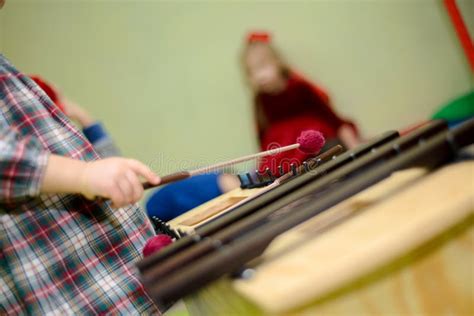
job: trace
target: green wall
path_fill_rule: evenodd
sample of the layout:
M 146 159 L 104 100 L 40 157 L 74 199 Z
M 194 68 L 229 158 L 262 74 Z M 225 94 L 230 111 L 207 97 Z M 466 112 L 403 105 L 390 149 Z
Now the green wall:
M 4 28 L 3 23 L 3 11 L 0 10 L 0 52 L 4 53 L 2 52 L 4 51 L 3 48 L 3 32 Z
M 327 88 L 338 111 L 357 120 L 365 136 L 408 125 L 427 118 L 436 107 L 473 88 L 473 79 L 443 7 L 435 1 L 366 1 L 246 2 L 126 1 L 43 1 L 9 0 L 0 17 L 3 39 L 1 49 L 24 72 L 41 74 L 61 87 L 65 93 L 103 120 L 126 155 L 138 158 L 150 164 L 162 174 L 192 165 L 217 161 L 255 151 L 256 144 L 251 117 L 250 96 L 244 84 L 238 62 L 244 32 L 257 28 L 269 29 L 276 35 L 276 42 L 292 65 Z M 465 0 L 462 6 L 473 7 Z

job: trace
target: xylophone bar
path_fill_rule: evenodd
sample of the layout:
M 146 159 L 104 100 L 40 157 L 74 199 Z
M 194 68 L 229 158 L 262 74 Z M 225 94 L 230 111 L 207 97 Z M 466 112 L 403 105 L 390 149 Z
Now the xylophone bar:
M 397 132 L 386 132 L 375 139 L 353 150 L 347 152 L 333 160 L 319 167 L 317 171 L 309 172 L 282 185 L 264 194 L 233 211 L 215 219 L 207 224 L 203 227 L 197 229 L 196 233 L 181 239 L 157 253 L 144 259 L 137 264 L 138 269 L 143 273 L 147 269 L 152 267 L 159 262 L 161 265 L 165 259 L 173 256 L 196 244 L 201 240 L 251 214 L 274 201 L 296 191 L 307 183 L 313 181 L 331 173 L 347 164 L 356 160 L 372 152 L 377 148 L 399 137 Z M 447 125 L 441 121 L 435 121 L 423 129 L 424 133 L 434 133 L 446 129 Z
M 224 274 L 234 271 L 250 260 L 258 256 L 273 238 L 279 234 L 343 200 L 348 197 L 381 180 L 390 175 L 391 172 L 407 167 L 421 165 L 428 168 L 432 168 L 452 158 L 457 149 L 471 143 L 474 138 L 474 121 L 472 121 L 450 133 L 441 133 L 429 139 L 418 138 L 419 143 L 412 148 L 406 148 L 406 140 L 392 145 L 392 151 L 397 152 L 403 150 L 404 154 L 397 154 L 394 158 L 390 157 L 382 164 L 377 164 L 368 170 L 341 184 L 338 190 L 334 190 L 321 199 L 317 205 L 310 205 L 294 211 L 283 220 L 272 221 L 250 234 L 245 235 L 228 245 L 221 245 L 220 250 L 215 252 L 212 256 L 207 256 L 179 270 L 179 272 L 161 276 L 159 282 L 154 282 L 150 275 L 144 275 L 147 288 L 154 299 L 159 303 L 178 298 L 192 291 Z
M 376 148 L 381 146 L 395 139 L 399 136 L 398 132 L 391 131 L 385 133 L 369 142 L 343 154 L 335 159 L 318 167 L 317 172 L 313 171 L 291 180 L 272 190 L 272 194 L 265 193 L 257 198 L 248 202 L 232 212 L 216 218 L 209 222 L 204 226 L 197 229 L 196 233 L 181 239 L 157 253 L 138 262 L 137 267 L 142 271 L 167 258 L 191 246 L 207 236 L 245 217 L 271 202 L 296 190 L 308 182 L 326 175 L 351 162 L 371 152 Z M 443 122 L 437 121 L 431 125 L 433 130 L 439 130 L 446 129 L 447 125 Z
M 151 271 L 148 271 L 148 277 L 155 280 L 175 270 L 179 267 L 189 264 L 198 259 L 215 250 L 220 249 L 222 245 L 230 241 L 243 233 L 258 229 L 261 224 L 267 220 L 269 216 L 282 207 L 302 197 L 307 194 L 307 189 L 304 187 L 299 190 L 290 196 L 285 196 L 266 207 L 253 214 L 218 231 L 211 237 L 204 238 L 199 242 L 192 246 L 182 250 L 173 256 L 160 260 L 159 265 L 155 266 Z M 379 163 L 383 158 L 390 157 L 398 153 L 399 147 L 404 149 L 410 146 L 414 146 L 421 138 L 430 136 L 446 129 L 446 125 L 440 121 L 436 121 L 419 130 L 411 135 L 403 138 L 403 142 L 398 143 L 394 152 L 392 143 L 384 145 L 385 150 L 377 150 L 371 149 L 372 154 L 363 156 L 349 164 L 339 168 L 334 171 L 327 176 L 322 178 L 318 184 L 318 189 L 313 189 L 313 191 L 326 189 L 330 185 L 336 181 L 349 175 Z M 325 175 L 325 172 L 317 169 L 320 175 Z

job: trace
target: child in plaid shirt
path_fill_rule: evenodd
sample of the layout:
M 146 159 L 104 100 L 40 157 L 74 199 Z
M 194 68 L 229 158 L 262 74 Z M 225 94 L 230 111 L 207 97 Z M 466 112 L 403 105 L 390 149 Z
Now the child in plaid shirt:
M 64 315 L 87 314 L 160 314 L 138 280 L 134 264 L 139 257 L 146 240 L 154 234 L 152 228 L 141 209 L 131 204 L 139 200 L 144 192 L 139 177 L 156 184 L 161 180 L 147 167 L 136 160 L 121 158 L 109 158 L 100 160 L 92 146 L 30 78 L 17 70 L 0 54 L 0 282 L 0 314 Z M 96 196 L 109 198 L 111 203 L 93 201 Z

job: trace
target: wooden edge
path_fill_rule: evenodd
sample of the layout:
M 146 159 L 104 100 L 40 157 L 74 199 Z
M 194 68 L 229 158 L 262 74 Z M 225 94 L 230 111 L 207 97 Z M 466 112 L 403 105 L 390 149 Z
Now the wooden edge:
M 350 220 L 341 223 L 292 251 L 288 252 L 277 260 L 262 264 L 256 268 L 256 274 L 250 280 L 240 280 L 233 282 L 234 288 L 242 295 L 252 301 L 265 310 L 272 313 L 288 311 L 320 297 L 385 264 L 422 244 L 455 224 L 473 212 L 474 198 L 473 184 L 474 162 L 465 162 L 448 166 L 425 176 L 422 180 L 405 187 L 397 194 L 371 206 Z M 381 190 L 385 182 L 373 187 Z
M 246 189 L 236 188 L 217 197 L 207 202 L 202 204 L 195 208 L 179 216 L 168 222 L 171 227 L 175 229 L 179 228 L 184 229 L 188 229 L 193 230 L 194 226 L 185 225 L 184 223 L 189 220 L 195 217 L 199 216 L 199 214 L 206 212 L 206 210 L 218 207 L 219 204 L 226 204 L 227 199 L 238 198 L 245 198 L 252 195 L 257 193 L 261 190 L 260 188 L 254 189 Z M 209 220 L 219 214 L 213 214 L 215 215 L 205 219 Z M 227 208 L 222 211 L 225 211 L 228 207 Z

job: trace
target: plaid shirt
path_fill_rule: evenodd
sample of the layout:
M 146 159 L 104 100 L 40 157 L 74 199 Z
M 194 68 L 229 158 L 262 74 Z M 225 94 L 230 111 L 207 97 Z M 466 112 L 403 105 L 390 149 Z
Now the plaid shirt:
M 153 230 L 142 210 L 135 206 L 113 210 L 108 204 L 89 201 L 78 195 L 39 195 L 40 184 L 50 153 L 87 161 L 99 158 L 90 144 L 72 125 L 35 83 L 16 69 L 0 54 L 0 280 L 0 314 L 62 315 L 93 314 L 160 314 L 147 295 L 138 279 L 134 263 L 139 257 L 146 240 L 153 235 Z

